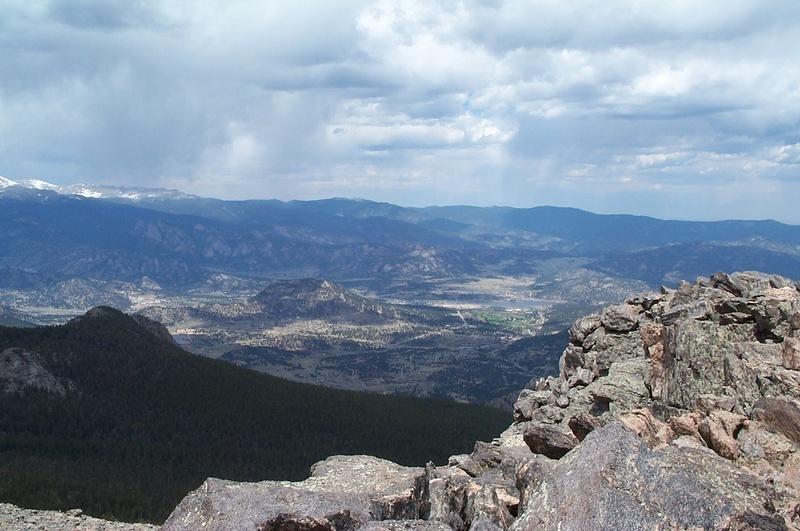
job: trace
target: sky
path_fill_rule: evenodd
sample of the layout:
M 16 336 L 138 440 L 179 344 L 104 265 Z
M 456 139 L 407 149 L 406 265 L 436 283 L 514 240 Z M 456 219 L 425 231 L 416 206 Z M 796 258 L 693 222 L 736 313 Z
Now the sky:
M 4 0 L 0 15 L 0 174 L 11 179 L 41 179 L 58 184 L 87 183 L 174 188 L 211 197 L 300 199 L 357 197 L 409 205 L 452 204 L 530 206 L 549 204 L 579 207 L 598 212 L 628 212 L 675 219 L 772 218 L 800 225 L 800 3 L 795 0 L 635 0 L 315 1 L 192 1 Z

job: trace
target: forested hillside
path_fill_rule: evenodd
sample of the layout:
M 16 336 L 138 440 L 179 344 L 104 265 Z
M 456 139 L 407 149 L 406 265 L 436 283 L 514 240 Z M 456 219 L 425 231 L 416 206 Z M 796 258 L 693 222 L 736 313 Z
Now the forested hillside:
M 470 451 L 475 440 L 490 439 L 508 425 L 509 415 L 499 410 L 443 401 L 339 391 L 294 383 L 189 354 L 121 312 L 101 307 L 63 326 L 31 329 L 0 328 L 0 381 L 0 499 L 29 507 L 62 508 L 80 507 L 88 513 L 113 519 L 162 521 L 179 499 L 209 476 L 240 480 L 297 479 L 307 476 L 310 464 L 331 454 L 371 454 L 406 464 L 422 465 L 429 460 L 444 461 L 449 455 Z M 32 387 L 29 375 L 36 373 L 40 388 Z

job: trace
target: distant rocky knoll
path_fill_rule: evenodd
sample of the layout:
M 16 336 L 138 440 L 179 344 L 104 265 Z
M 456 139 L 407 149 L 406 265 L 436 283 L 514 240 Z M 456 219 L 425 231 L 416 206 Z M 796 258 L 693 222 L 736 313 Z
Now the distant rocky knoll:
M 800 529 L 800 285 L 783 278 L 752 273 L 719 274 L 658 293 L 645 293 L 575 322 L 557 376 L 530 383 L 515 404 L 515 423 L 491 443 L 477 442 L 471 454 L 452 456 L 447 466 L 405 467 L 367 456 L 335 456 L 313 466 L 310 479 L 300 482 L 237 483 L 210 478 L 181 502 L 163 526 L 166 531 L 204 529 L 312 530 L 316 531 L 428 529 L 435 530 L 641 530 L 662 529 L 769 530 Z
M 258 305 L 263 316 L 275 319 L 289 319 L 298 317 L 309 318 L 322 318 L 355 314 L 379 316 L 393 313 L 390 305 L 360 296 L 328 280 L 309 278 L 275 281 L 250 300 Z
M 256 320 L 262 323 L 276 323 L 304 319 L 325 319 L 342 320 L 357 323 L 380 322 L 398 317 L 401 308 L 370 298 L 364 297 L 329 280 L 312 278 L 274 280 L 252 298 L 230 302 L 205 304 L 199 307 L 186 306 L 180 307 L 151 306 L 145 309 L 146 314 L 162 323 L 173 324 L 185 321 L 205 321 Z
M 780 277 L 743 273 L 717 275 L 672 290 L 643 294 L 575 322 L 570 332 L 570 342 L 561 358 L 560 375 L 531 383 L 515 404 L 515 424 L 491 443 L 477 442 L 473 454 L 453 456 L 447 466 L 408 468 L 365 456 L 333 457 L 314 466 L 310 478 L 302 482 L 236 483 L 210 479 L 184 499 L 164 525 L 164 529 L 280 529 L 337 530 L 354 529 L 557 530 L 612 529 L 800 529 L 800 285 Z

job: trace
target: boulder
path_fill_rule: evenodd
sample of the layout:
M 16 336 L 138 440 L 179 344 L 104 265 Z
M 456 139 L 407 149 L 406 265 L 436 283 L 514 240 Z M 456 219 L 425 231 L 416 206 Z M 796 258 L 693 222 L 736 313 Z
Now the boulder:
M 661 317 L 661 323 L 665 325 L 672 325 L 681 320 L 691 319 L 700 320 L 706 320 L 712 315 L 712 309 L 706 300 L 700 300 L 685 304 L 671 307 L 669 310 L 665 311 Z
M 520 499 L 517 514 L 521 514 L 525 511 L 530 493 L 536 490 L 558 461 L 539 454 L 533 456 L 519 466 L 516 472 L 516 485 L 520 493 Z
M 638 318 L 642 308 L 636 306 L 625 304 L 608 307 L 602 311 L 600 318 L 602 325 L 606 331 L 623 333 L 631 331 L 638 327 Z
M 650 391 L 647 385 L 651 378 L 651 366 L 647 360 L 641 358 L 617 362 L 611 365 L 607 376 L 598 379 L 585 389 L 597 400 L 607 404 L 612 413 L 620 413 L 643 406 L 650 402 Z
M 787 398 L 764 398 L 755 403 L 751 415 L 752 419 L 759 421 L 768 426 L 775 431 L 782 434 L 796 444 L 800 444 L 800 402 Z
M 317 526 L 327 526 L 332 530 L 347 530 L 356 528 L 372 520 L 391 520 L 417 519 L 428 514 L 428 482 L 424 469 L 404 467 L 378 458 L 366 456 L 335 456 L 313 465 L 310 478 L 300 482 L 285 482 L 267 481 L 255 483 L 240 483 L 210 478 L 199 488 L 187 495 L 175 509 L 161 528 L 166 531 L 181 530 L 278 529 L 277 522 L 284 522 L 284 528 L 313 529 Z
M 534 411 L 551 401 L 551 393 L 548 391 L 540 391 L 525 389 L 519 395 L 514 405 L 514 420 L 518 422 L 531 419 L 533 415 Z
M 467 513 L 469 521 L 471 522 L 470 529 L 476 529 L 476 525 L 481 524 L 480 529 L 485 529 L 485 525 L 480 522 L 486 522 L 501 529 L 507 529 L 512 523 L 514 518 L 506 506 L 501 500 L 496 489 L 485 486 L 475 492 L 469 501 Z
M 570 341 L 578 345 L 582 344 L 585 338 L 599 327 L 601 323 L 601 319 L 599 315 L 593 314 L 576 320 L 569 330 Z
M 739 456 L 740 451 L 738 443 L 735 438 L 736 429 L 726 425 L 726 423 L 717 416 L 711 416 L 702 419 L 698 426 L 698 430 L 707 446 L 726 459 L 733 460 Z
M 568 426 L 578 440 L 581 441 L 592 431 L 601 425 L 600 420 L 586 412 L 580 412 L 568 420 Z
M 781 355 L 782 365 L 787 369 L 796 371 L 800 371 L 800 338 L 792 337 L 788 337 L 783 340 Z
M 738 293 L 740 297 L 751 298 L 760 294 L 766 290 L 773 287 L 773 282 L 780 277 L 774 276 L 771 282 L 770 276 L 762 273 L 754 272 L 737 272 L 728 275 L 728 279 L 729 285 L 733 287 L 732 293 Z
M 470 523 L 467 516 L 467 506 L 469 498 L 478 488 L 466 473 L 450 468 L 444 470 L 429 468 L 429 520 L 440 522 L 457 531 L 463 531 L 467 529 Z
M 676 437 L 688 437 L 693 439 L 703 446 L 706 445 L 699 431 L 700 424 L 703 418 L 702 414 L 695 412 L 691 412 L 681 415 L 673 416 L 669 418 L 668 423 Z
M 481 522 L 487 522 L 501 529 L 506 529 L 514 519 L 510 507 L 516 512 L 519 502 L 519 497 L 508 493 L 509 489 L 516 492 L 515 477 L 506 481 L 488 471 L 478 478 L 474 478 L 457 469 L 449 467 L 439 469 L 429 465 L 427 472 L 429 479 L 429 496 L 430 504 L 429 519 L 440 522 L 457 531 L 472 529 Z
M 532 456 L 529 449 L 523 446 L 505 446 L 498 444 L 482 442 L 475 443 L 474 449 L 470 457 L 473 464 L 473 476 L 482 475 L 492 472 L 508 480 L 509 484 L 513 485 L 517 467 Z
M 700 395 L 731 396 L 744 408 L 761 397 L 756 374 L 760 367 L 746 362 L 747 355 L 755 355 L 758 344 L 752 334 L 752 328 L 744 325 L 720 326 L 715 322 L 686 319 L 664 328 L 664 370 L 659 388 L 661 392 L 656 398 L 671 406 L 690 411 Z
M 524 435 L 524 440 L 533 453 L 543 455 L 552 459 L 559 459 L 577 445 L 579 441 L 570 430 L 560 425 L 554 424 L 532 424 L 526 428 Z
M 663 444 L 667 444 L 675 438 L 675 433 L 669 425 L 656 419 L 649 409 L 640 409 L 631 412 L 620 417 L 620 421 L 631 431 L 637 435 L 648 447 L 653 448 Z
M 790 329 L 790 333 L 792 337 L 796 337 L 800 331 L 800 312 L 796 312 L 788 319 Z
M 525 500 L 525 510 L 510 528 L 515 531 L 540 530 L 579 530 L 726 529 L 786 529 L 786 522 L 773 508 L 768 490 L 759 478 L 710 452 L 686 447 L 680 449 L 667 445 L 652 451 L 619 421 L 591 432 L 581 445 L 554 465 Z
M 567 382 L 568 387 L 572 388 L 578 386 L 586 386 L 593 382 L 595 378 L 593 373 L 589 370 L 581 367 L 576 370 L 569 378 Z

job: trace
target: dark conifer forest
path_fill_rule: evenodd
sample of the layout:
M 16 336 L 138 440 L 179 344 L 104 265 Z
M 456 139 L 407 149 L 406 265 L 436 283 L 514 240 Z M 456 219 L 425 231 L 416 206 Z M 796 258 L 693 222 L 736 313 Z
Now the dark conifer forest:
M 449 455 L 471 451 L 474 441 L 491 439 L 510 423 L 510 415 L 504 411 L 442 400 L 365 394 L 294 383 L 191 354 L 145 329 L 129 316 L 109 308 L 94 311 L 63 326 L 27 329 L 0 327 L 0 352 L 13 347 L 37 354 L 42 366 L 62 383 L 65 394 L 29 388 L 12 393 L 0 393 L 0 500 L 27 507 L 61 509 L 79 507 L 89 514 L 120 520 L 161 522 L 184 495 L 210 476 L 236 480 L 301 479 L 307 476 L 309 465 L 332 454 L 371 454 L 409 465 L 424 465 L 427 461 L 444 462 Z

